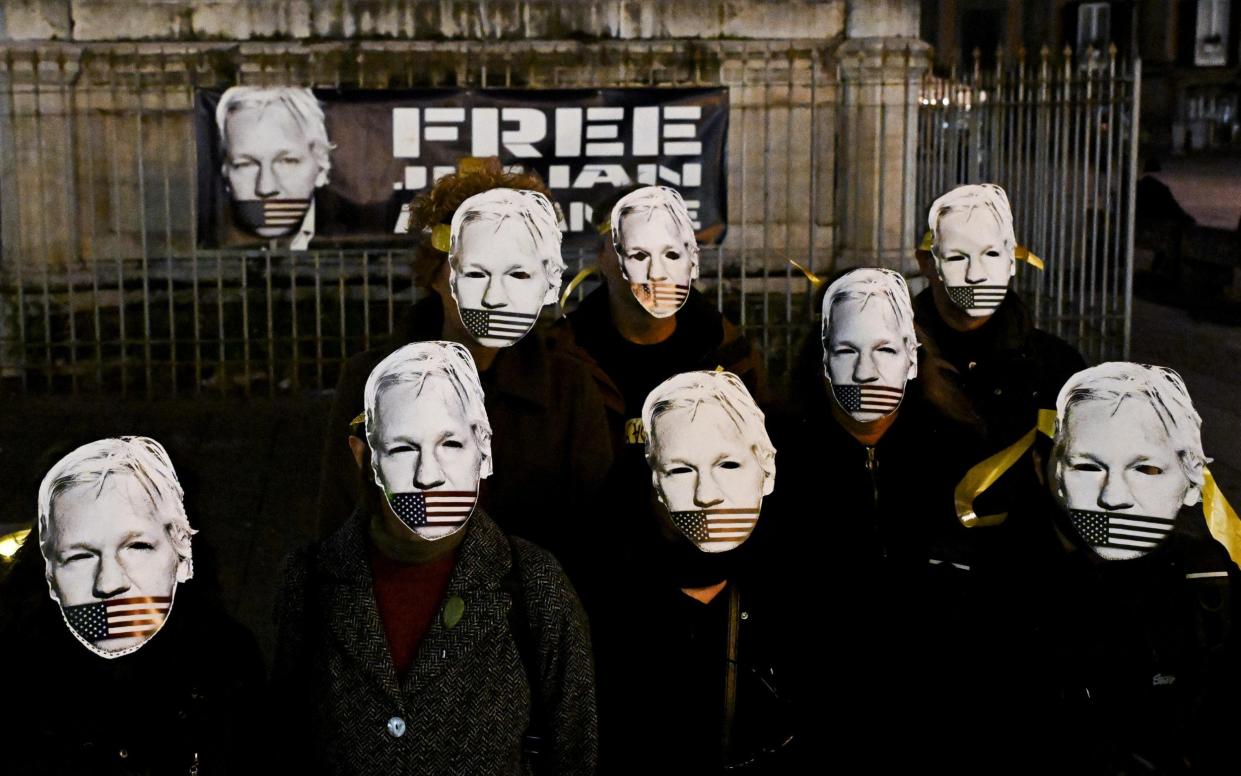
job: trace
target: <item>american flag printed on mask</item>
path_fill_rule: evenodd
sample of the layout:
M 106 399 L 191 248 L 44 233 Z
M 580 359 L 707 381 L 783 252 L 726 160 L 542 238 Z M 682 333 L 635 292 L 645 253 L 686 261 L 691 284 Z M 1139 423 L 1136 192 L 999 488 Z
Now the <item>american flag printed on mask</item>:
M 1120 513 L 1082 510 L 1070 510 L 1070 519 L 1075 529 L 1083 539 L 1093 547 L 1148 551 L 1160 544 L 1171 532 L 1175 523 L 1175 517 L 1171 519 Z
M 247 220 L 261 228 L 278 228 L 292 230 L 300 225 L 310 207 L 310 199 L 266 199 L 264 200 L 246 200 L 235 203 L 245 212 Z
M 636 295 L 640 299 L 650 299 L 653 307 L 660 310 L 678 310 L 689 294 L 689 286 L 668 282 L 653 282 L 632 284 Z
M 172 597 L 132 597 L 107 600 L 96 603 L 65 607 L 64 612 L 67 623 L 82 637 L 91 642 L 98 642 L 112 639 L 147 636 L 159 629 L 167 615 L 172 601 Z
M 496 310 L 468 309 L 462 308 L 461 313 L 462 321 L 471 334 L 478 338 L 486 337 L 516 341 L 523 337 L 535 323 L 537 315 Z
M 946 286 L 951 301 L 959 307 L 966 310 L 977 309 L 997 309 L 1003 301 L 1008 291 L 1008 285 L 980 285 L 976 286 Z
M 392 494 L 389 498 L 390 505 L 397 516 L 410 529 L 431 526 L 441 528 L 458 528 L 466 522 L 473 510 L 477 495 L 476 491 L 436 491 L 418 491 Z
M 697 543 L 721 541 L 732 541 L 739 542 L 748 537 L 755 527 L 760 509 L 756 508 L 720 508 L 688 511 L 672 512 L 671 516 L 674 524 L 689 539 Z
M 840 406 L 847 412 L 874 412 L 887 414 L 895 410 L 900 404 L 903 394 L 903 387 L 897 387 L 874 385 L 833 385 L 833 392 Z

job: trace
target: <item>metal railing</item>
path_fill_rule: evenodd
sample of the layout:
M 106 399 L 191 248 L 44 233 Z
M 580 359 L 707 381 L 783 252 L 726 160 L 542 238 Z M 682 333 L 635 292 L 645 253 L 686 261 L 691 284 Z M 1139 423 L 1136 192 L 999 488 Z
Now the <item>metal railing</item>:
M 1076 60 L 1068 47 L 1056 57 L 1045 46 L 1031 62 L 1024 51 L 1010 57 L 998 50 L 995 68 L 982 69 L 977 50 L 969 72 L 926 77 L 920 97 L 917 200 L 924 215 L 934 198 L 958 183 L 993 182 L 1005 187 L 1011 202 L 1017 239 L 1046 261 L 1042 273 L 1023 265 L 1018 272 L 1017 285 L 1034 310 L 1036 324 L 1076 344 L 1089 361 L 1128 357 L 1132 289 L 1134 214 L 1141 71 L 1141 61 L 1121 62 L 1113 45 L 1107 52 L 1091 50 Z
M 833 42 L 745 41 L 500 41 L 145 45 L 10 45 L 0 53 L 0 377 L 29 391 L 164 394 L 270 394 L 331 388 L 344 358 L 382 339 L 417 295 L 403 250 L 220 251 L 199 249 L 195 235 L 193 102 L 195 89 L 240 83 L 305 84 L 335 88 L 665 86 L 729 86 L 728 233 L 721 245 L 704 250 L 699 287 L 762 348 L 776 382 L 786 373 L 798 341 L 814 324 L 811 286 L 789 258 L 820 274 L 851 264 L 883 262 L 894 249 L 907 273 L 930 199 L 955 183 L 989 180 L 1005 185 L 1013 199 L 1019 238 L 1049 263 L 1042 276 L 1023 270 L 1019 279 L 1044 324 L 1100 356 L 1127 341 L 1138 69 L 1095 54 L 1086 67 L 1049 61 L 923 78 L 909 51 L 892 74 L 897 90 L 879 90 L 874 105 L 852 99 L 869 92 L 842 84 Z M 858 196 L 859 170 L 851 156 L 861 110 L 876 111 L 863 117 L 881 140 L 895 128 L 910 127 L 892 143 L 880 142 L 864 169 L 908 193 L 895 238 L 870 249 L 841 253 L 849 222 L 875 203 Z M 572 270 L 594 259 L 591 255 L 565 256 Z

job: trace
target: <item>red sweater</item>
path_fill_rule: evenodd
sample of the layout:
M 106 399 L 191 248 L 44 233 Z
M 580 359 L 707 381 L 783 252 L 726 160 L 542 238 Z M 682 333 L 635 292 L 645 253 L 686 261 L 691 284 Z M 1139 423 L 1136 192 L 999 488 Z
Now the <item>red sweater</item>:
M 375 600 L 397 676 L 402 678 L 412 663 L 420 642 L 431 626 L 433 619 L 440 608 L 457 556 L 456 551 L 446 553 L 443 557 L 424 564 L 407 564 L 387 557 L 372 548 L 371 561 Z

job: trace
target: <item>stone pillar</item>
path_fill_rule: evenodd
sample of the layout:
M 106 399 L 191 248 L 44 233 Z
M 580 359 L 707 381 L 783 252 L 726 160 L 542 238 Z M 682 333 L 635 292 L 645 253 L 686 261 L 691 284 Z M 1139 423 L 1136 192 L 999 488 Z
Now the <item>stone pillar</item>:
M 921 219 L 916 211 L 918 103 L 921 81 L 930 63 L 930 46 L 918 38 L 918 3 L 899 0 L 880 2 L 850 2 L 846 31 L 848 37 L 838 49 L 841 96 L 837 133 L 838 187 L 836 205 L 839 224 L 837 266 L 880 266 L 910 272 L 916 268 L 914 257 Z

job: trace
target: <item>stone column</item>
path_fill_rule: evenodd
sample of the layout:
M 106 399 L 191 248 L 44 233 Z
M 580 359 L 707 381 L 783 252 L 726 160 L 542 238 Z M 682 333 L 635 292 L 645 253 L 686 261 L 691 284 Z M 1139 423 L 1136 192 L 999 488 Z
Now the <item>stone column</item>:
M 837 50 L 841 91 L 840 116 L 837 125 L 838 190 L 836 204 L 839 224 L 837 266 L 882 266 L 907 272 L 915 270 L 914 252 L 918 237 L 917 224 L 922 221 L 916 209 L 918 104 L 921 81 L 930 63 L 930 46 L 918 38 L 918 3 L 901 0 L 881 2 L 850 2 L 846 30 L 847 38 Z

